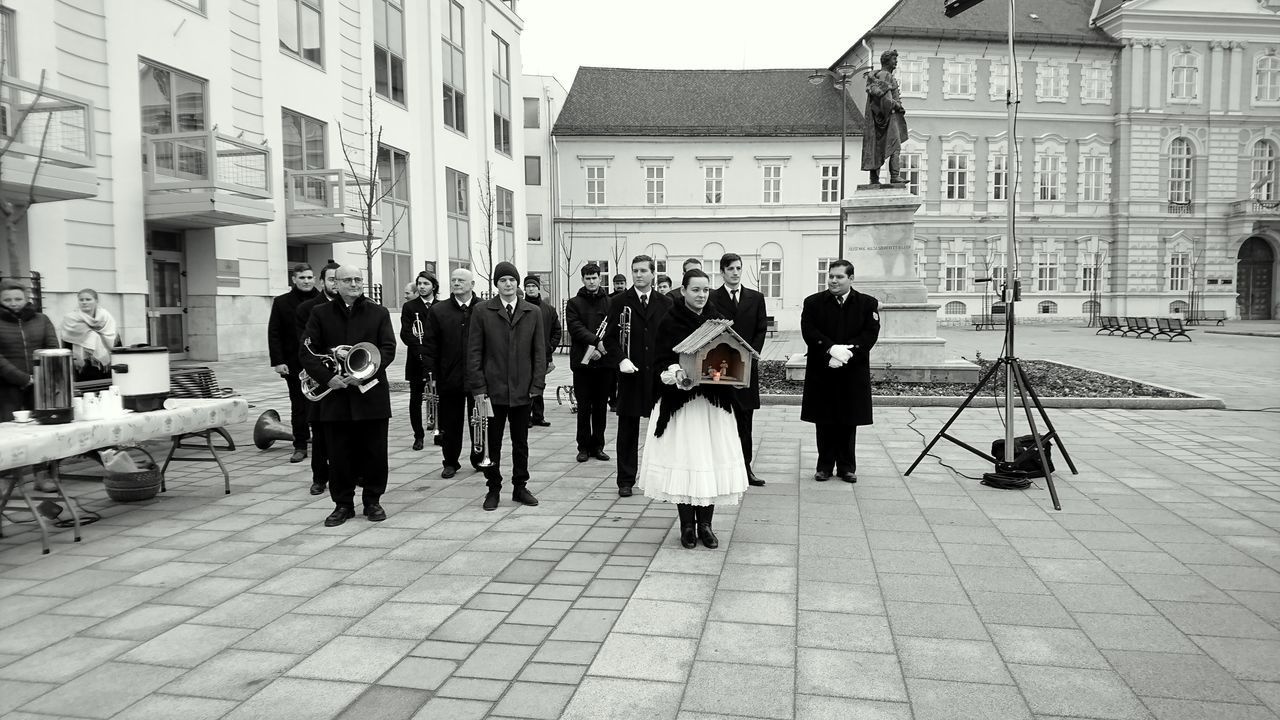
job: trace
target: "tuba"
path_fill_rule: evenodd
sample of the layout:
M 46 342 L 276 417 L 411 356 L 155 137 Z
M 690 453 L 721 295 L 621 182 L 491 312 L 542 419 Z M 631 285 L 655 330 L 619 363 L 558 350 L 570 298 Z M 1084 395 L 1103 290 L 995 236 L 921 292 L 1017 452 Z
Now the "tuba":
M 483 457 L 481 461 L 474 466 L 478 469 L 486 469 L 494 466 L 494 462 L 488 457 L 487 448 L 487 436 L 490 406 L 488 399 L 482 402 L 477 400 L 474 404 L 470 419 L 470 428 L 472 443 L 471 455 Z
M 353 345 L 340 345 L 335 347 L 328 353 L 316 353 L 311 347 L 311 341 L 308 337 L 303 344 L 307 351 L 318 358 L 339 377 L 357 379 L 362 393 L 378 381 L 366 382 L 375 377 L 380 368 L 381 358 L 379 349 L 372 343 L 364 342 Z M 308 400 L 318 401 L 331 392 L 332 388 L 323 386 L 303 370 L 299 376 L 303 394 Z

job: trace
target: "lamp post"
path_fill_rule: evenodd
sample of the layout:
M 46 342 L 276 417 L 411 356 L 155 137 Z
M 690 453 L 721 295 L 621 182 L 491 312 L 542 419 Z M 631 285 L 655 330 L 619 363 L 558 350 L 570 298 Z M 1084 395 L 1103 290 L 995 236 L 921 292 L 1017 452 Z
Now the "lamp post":
M 846 90 L 853 76 L 862 71 L 869 70 L 872 66 L 857 68 L 849 64 L 841 64 L 834 70 L 819 70 L 809 75 L 809 82 L 816 86 L 830 80 L 833 88 L 839 95 L 841 114 L 841 133 L 840 164 L 837 193 L 838 197 L 837 202 L 842 206 L 838 216 L 838 248 L 835 258 L 844 258 L 844 231 L 842 202 L 845 196 L 847 120 L 847 105 Z

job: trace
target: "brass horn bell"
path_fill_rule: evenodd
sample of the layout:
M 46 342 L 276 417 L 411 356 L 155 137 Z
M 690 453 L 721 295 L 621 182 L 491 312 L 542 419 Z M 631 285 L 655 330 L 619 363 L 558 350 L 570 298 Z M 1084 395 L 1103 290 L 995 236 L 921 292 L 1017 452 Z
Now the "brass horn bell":
M 277 411 L 271 409 L 262 413 L 255 424 L 253 432 L 253 440 L 256 447 L 262 450 L 269 449 L 277 440 L 293 442 L 294 438 L 290 428 L 283 423 Z

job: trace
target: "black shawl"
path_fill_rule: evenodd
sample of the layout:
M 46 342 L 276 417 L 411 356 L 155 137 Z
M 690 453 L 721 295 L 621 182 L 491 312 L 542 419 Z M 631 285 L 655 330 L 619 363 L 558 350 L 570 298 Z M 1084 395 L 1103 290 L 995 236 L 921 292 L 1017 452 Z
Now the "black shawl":
M 710 319 L 724 319 L 708 301 L 701 315 L 696 314 L 683 303 L 675 303 L 660 324 L 655 345 L 655 355 L 654 372 L 659 375 L 672 365 L 679 363 L 679 355 L 673 349 Z M 666 385 L 655 379 L 655 387 L 659 388 L 657 395 L 659 401 L 659 412 L 656 418 L 655 437 L 661 437 L 673 415 L 695 396 L 705 397 L 711 405 L 731 413 L 736 403 L 736 394 L 731 386 L 696 385 L 691 391 L 682 390 L 673 385 Z

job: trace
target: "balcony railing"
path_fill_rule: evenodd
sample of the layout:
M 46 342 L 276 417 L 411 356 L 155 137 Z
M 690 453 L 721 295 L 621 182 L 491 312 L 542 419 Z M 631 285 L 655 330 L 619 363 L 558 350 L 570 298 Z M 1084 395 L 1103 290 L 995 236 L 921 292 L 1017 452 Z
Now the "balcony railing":
M 0 79 L 0 147 L 7 143 L 9 152 L 26 155 L 33 158 L 43 156 L 43 162 L 75 168 L 86 168 L 95 166 L 93 119 L 93 105 L 88 101 L 15 78 L 5 76 Z
M 368 209 L 366 198 L 377 197 L 377 184 L 369 178 L 340 169 L 324 169 L 322 170 L 302 171 L 286 170 L 287 196 L 287 212 L 289 216 L 316 215 L 346 215 L 364 218 Z M 377 219 L 378 203 L 374 202 L 372 210 L 373 220 Z
M 1276 216 L 1280 217 L 1280 201 L 1271 201 L 1254 198 L 1230 203 L 1228 216 L 1247 215 L 1263 215 Z
M 270 151 L 264 147 L 209 130 L 144 136 L 146 161 L 145 182 L 147 191 L 202 191 L 221 190 L 254 198 L 266 199 L 271 197 Z
M 1167 213 L 1177 215 L 1193 215 L 1193 205 L 1189 202 L 1180 202 L 1169 200 L 1167 208 Z

